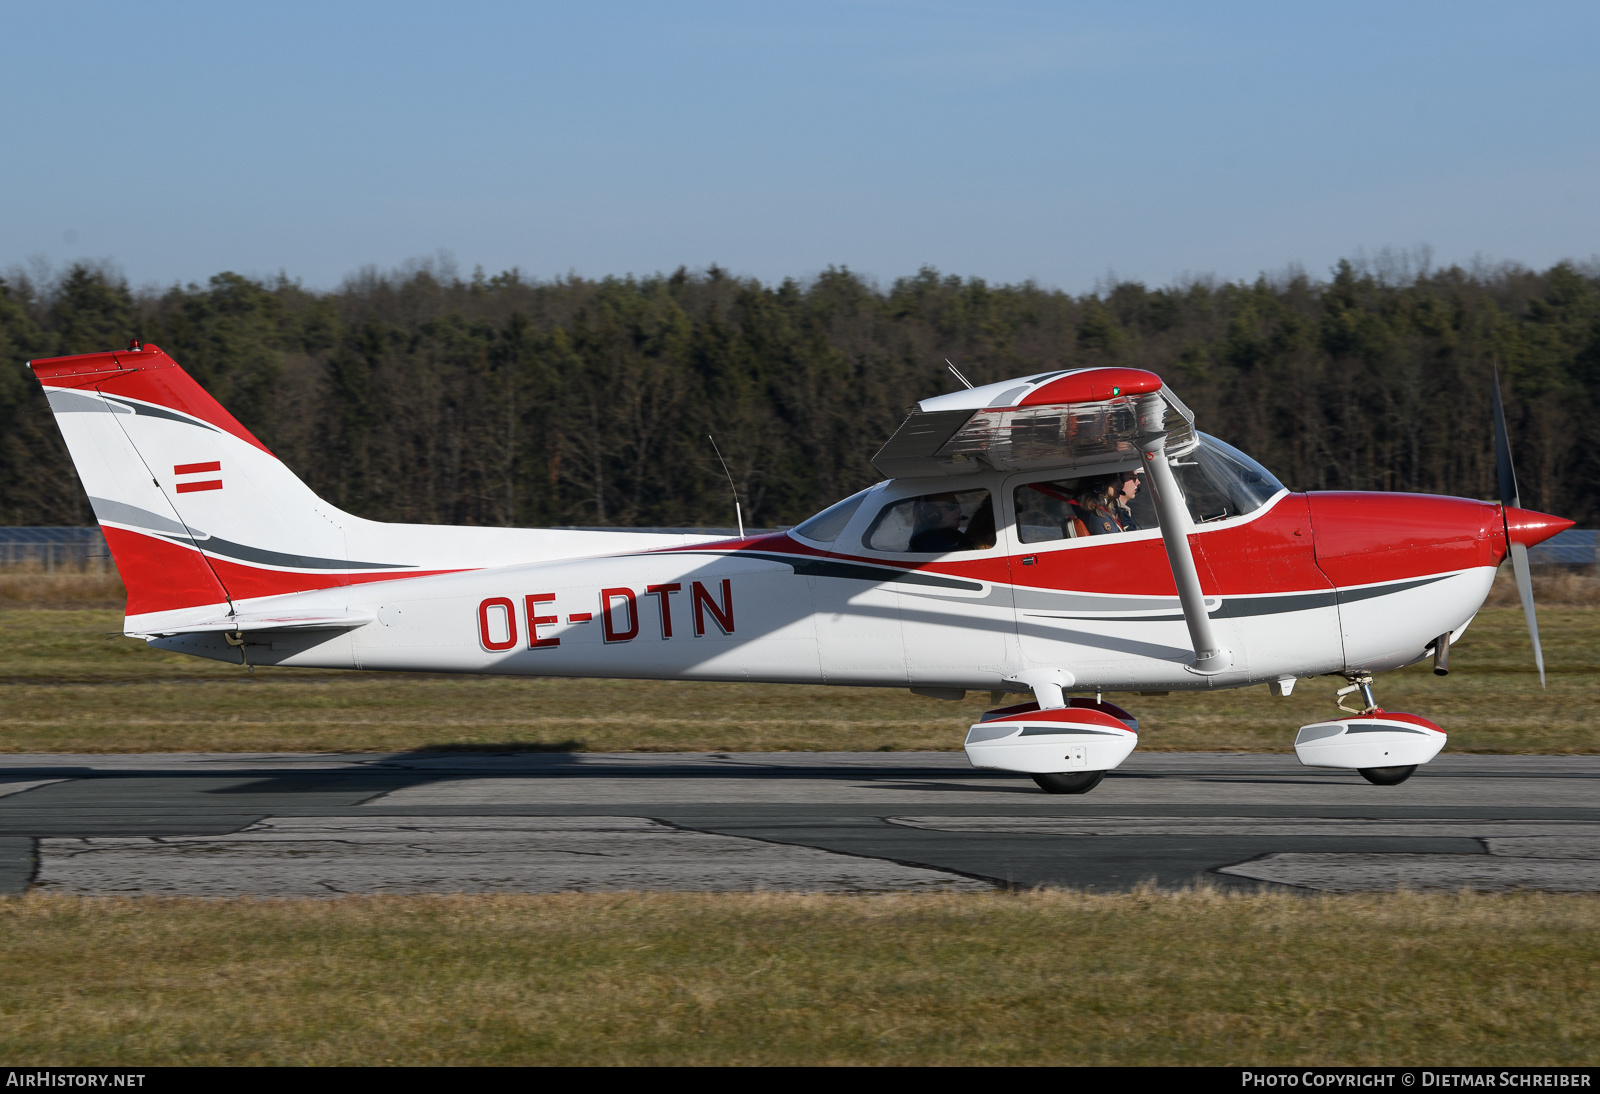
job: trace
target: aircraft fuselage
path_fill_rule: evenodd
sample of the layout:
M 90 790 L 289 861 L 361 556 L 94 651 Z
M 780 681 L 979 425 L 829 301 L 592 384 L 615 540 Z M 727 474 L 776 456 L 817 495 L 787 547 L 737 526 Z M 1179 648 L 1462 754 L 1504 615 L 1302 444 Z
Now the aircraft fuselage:
M 350 630 L 247 637 L 242 655 L 255 664 L 528 675 L 819 683 L 965 690 L 1006 689 L 1036 666 L 1070 666 L 1077 689 L 1158 690 L 1222 688 L 1324 673 L 1389 670 L 1421 659 L 1437 635 L 1459 634 L 1481 605 L 1507 547 L 1498 506 L 1464 499 L 1404 494 L 1283 492 L 1255 512 L 1198 526 L 1189 535 L 1214 627 L 1234 656 L 1227 672 L 1197 675 L 1160 533 L 1155 529 L 1039 543 L 1020 543 L 1011 498 L 1025 474 L 964 478 L 963 489 L 988 487 L 999 503 L 994 547 L 929 559 L 867 549 L 859 534 L 875 510 L 931 488 L 926 480 L 893 480 L 872 489 L 838 542 L 821 546 L 793 533 L 357 584 L 269 598 L 258 605 L 281 609 L 341 609 L 371 612 L 373 622 Z M 214 634 L 157 638 L 157 646 L 239 662 L 241 651 Z

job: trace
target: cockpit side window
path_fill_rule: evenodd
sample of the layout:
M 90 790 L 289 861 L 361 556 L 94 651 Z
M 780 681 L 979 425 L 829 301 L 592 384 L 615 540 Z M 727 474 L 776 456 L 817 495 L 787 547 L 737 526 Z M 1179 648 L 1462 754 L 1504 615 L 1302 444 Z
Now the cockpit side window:
M 873 550 L 894 553 L 937 554 L 993 548 L 997 540 L 992 498 L 988 490 L 967 490 L 937 493 L 902 499 L 885 506 L 873 521 L 864 537 L 865 545 Z
M 1087 529 L 1073 512 L 1072 499 L 1076 486 L 1076 480 L 1062 480 L 1054 482 L 1029 483 L 1014 490 L 1014 506 L 1017 517 L 1018 540 L 1025 544 L 1076 538 L 1087 533 Z
M 1014 508 L 1017 515 L 1018 537 L 1021 543 L 1036 543 L 1132 531 L 1155 526 L 1153 511 L 1142 487 L 1142 475 L 1132 470 L 1079 478 L 1032 483 L 1018 487 L 1014 493 Z

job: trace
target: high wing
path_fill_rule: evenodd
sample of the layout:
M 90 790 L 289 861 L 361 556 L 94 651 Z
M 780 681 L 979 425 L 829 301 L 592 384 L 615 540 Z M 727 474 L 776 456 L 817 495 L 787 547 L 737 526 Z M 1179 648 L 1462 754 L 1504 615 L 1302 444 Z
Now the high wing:
M 1043 373 L 973 388 L 921 401 L 871 462 L 886 478 L 974 474 L 981 470 L 1026 471 L 1106 465 L 1139 459 L 1139 433 L 1166 431 L 1168 457 L 1182 456 L 1198 444 L 1193 414 L 1154 373 L 1135 368 L 1101 367 Z M 1140 427 L 1137 404 L 1140 397 L 1160 393 L 1166 405 L 1165 421 L 1154 429 Z

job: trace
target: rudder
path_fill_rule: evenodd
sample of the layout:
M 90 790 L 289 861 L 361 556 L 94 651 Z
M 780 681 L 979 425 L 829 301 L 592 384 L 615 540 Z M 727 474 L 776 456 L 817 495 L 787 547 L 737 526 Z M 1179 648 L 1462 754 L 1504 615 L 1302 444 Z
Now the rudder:
M 163 351 L 147 346 L 130 350 L 32 361 L 127 589 L 129 631 L 154 631 L 195 614 L 229 613 L 240 600 L 347 584 L 371 571 L 404 570 L 405 564 L 349 563 L 339 509 L 328 506 Z

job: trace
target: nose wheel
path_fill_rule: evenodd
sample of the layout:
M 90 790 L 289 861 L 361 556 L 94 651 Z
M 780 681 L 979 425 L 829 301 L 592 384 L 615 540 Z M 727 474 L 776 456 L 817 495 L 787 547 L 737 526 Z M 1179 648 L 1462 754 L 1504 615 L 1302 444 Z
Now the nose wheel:
M 1336 692 L 1336 706 L 1349 713 L 1364 716 L 1383 713 L 1381 708 L 1377 707 L 1372 692 L 1373 676 L 1368 672 L 1349 677 L 1352 683 Z M 1402 784 L 1416 772 L 1417 764 L 1358 768 L 1358 773 L 1371 784 L 1381 786 L 1392 786 Z M 1344 697 L 1358 692 L 1364 702 L 1363 708 L 1358 710 L 1345 706 Z
M 1431 761 L 1443 747 L 1448 736 L 1439 726 L 1417 715 L 1384 710 L 1376 705 L 1372 692 L 1373 676 L 1365 672 L 1344 673 L 1348 684 L 1335 692 L 1335 702 L 1342 713 L 1339 717 L 1301 727 L 1294 744 L 1298 761 L 1309 767 L 1338 768 L 1357 771 L 1368 783 L 1379 786 L 1396 786 L 1408 780 L 1421 764 Z M 1346 705 L 1345 698 L 1358 694 L 1363 705 L 1359 708 Z

